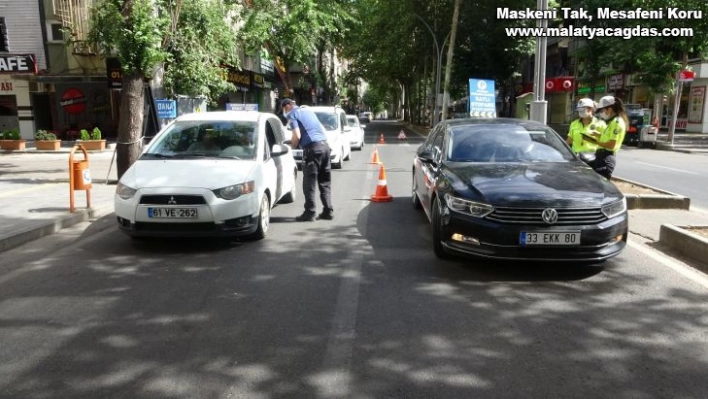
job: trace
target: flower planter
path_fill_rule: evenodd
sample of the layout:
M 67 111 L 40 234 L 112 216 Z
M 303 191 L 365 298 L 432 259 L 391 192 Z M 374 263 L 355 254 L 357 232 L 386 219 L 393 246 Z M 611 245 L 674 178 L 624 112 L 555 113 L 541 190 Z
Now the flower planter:
M 60 149 L 61 141 L 62 140 L 39 140 L 34 142 L 37 150 L 50 151 L 55 151 Z
M 77 140 L 75 144 L 83 146 L 87 151 L 92 151 L 90 150 L 96 151 L 96 150 L 100 151 L 105 150 L 106 146 L 106 140 Z
M 26 146 L 26 140 L 0 140 L 0 147 L 4 150 L 25 150 Z

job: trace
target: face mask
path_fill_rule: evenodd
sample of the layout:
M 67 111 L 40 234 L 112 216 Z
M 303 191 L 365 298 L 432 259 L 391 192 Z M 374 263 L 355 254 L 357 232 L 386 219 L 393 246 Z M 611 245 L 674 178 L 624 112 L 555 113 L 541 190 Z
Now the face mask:
M 599 116 L 604 120 L 607 120 L 611 118 L 611 114 L 605 111 L 602 111 Z
M 288 118 L 287 117 L 289 116 L 290 112 L 288 111 L 283 111 L 283 113 L 284 117 Z
M 589 116 L 590 114 L 586 109 L 582 109 L 578 111 L 580 118 L 585 118 Z

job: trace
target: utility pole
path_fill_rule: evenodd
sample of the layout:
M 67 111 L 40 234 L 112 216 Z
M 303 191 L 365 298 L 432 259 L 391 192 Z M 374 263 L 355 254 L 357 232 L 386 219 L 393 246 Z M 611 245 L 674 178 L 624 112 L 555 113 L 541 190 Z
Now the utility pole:
M 433 127 L 439 122 L 438 111 L 438 95 L 440 92 L 440 88 L 442 56 L 443 49 L 452 31 L 448 33 L 444 40 L 441 48 L 438 43 L 436 35 L 425 20 L 417 14 L 414 13 L 415 16 L 422 21 L 431 34 L 433 38 L 434 43 L 437 56 L 436 76 L 435 91 L 434 104 L 435 102 L 433 117 Z
M 535 67 L 534 76 L 534 100 L 530 105 L 530 119 L 546 124 L 547 120 L 547 102 L 545 99 L 545 80 L 547 37 L 536 37 Z M 537 0 L 537 6 L 539 10 L 548 11 L 548 0 Z M 537 20 L 537 27 L 545 29 L 548 25 L 548 19 Z

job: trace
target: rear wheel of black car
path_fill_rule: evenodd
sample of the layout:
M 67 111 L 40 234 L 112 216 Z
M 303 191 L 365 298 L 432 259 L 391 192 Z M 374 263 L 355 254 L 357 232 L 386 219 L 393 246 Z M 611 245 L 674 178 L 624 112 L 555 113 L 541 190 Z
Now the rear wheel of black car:
M 412 183 L 412 200 L 413 208 L 417 210 L 419 210 L 423 208 L 419 198 L 418 197 L 416 193 L 417 189 L 416 185 L 415 174 L 413 174 Z
M 432 233 L 433 247 L 435 255 L 440 259 L 448 259 L 452 257 L 447 253 L 442 243 L 442 224 L 439 200 L 436 198 L 433 203 L 432 210 Z

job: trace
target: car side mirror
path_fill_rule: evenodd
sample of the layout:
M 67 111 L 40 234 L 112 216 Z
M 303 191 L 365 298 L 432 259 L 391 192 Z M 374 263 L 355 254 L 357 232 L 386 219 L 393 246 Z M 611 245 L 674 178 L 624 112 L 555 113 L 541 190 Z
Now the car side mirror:
M 276 156 L 280 156 L 286 154 L 290 151 L 290 147 L 284 144 L 274 144 L 271 150 L 271 156 L 275 157 Z
M 365 130 L 366 126 L 365 124 L 361 124 L 360 126 L 363 130 L 364 128 Z

